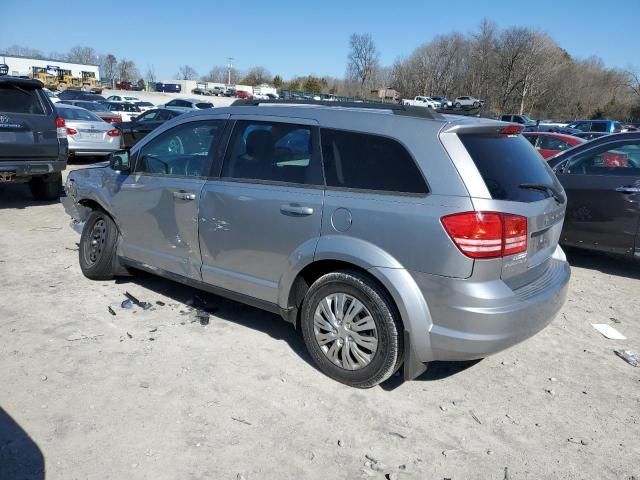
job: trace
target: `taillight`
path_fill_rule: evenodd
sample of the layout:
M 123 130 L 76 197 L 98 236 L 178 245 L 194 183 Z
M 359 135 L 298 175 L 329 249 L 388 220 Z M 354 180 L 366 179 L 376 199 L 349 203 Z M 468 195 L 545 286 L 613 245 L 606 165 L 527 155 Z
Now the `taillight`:
M 65 122 L 64 118 L 58 116 L 55 120 L 56 129 L 57 133 L 57 138 L 59 139 L 63 139 L 67 138 L 67 131 L 65 127 Z
M 78 133 L 77 130 L 69 127 L 66 128 L 66 133 L 69 135 L 74 135 Z
M 520 134 L 523 129 L 523 127 L 518 125 L 513 125 L 513 124 L 505 127 L 501 129 L 499 133 L 505 135 L 516 135 Z
M 120 136 L 120 131 L 116 129 L 112 129 L 107 132 L 107 135 L 110 137 L 116 137 Z
M 445 229 L 458 248 L 468 257 L 481 259 L 501 257 L 527 251 L 527 218 L 516 215 L 492 212 L 466 212 L 442 217 L 441 221 Z

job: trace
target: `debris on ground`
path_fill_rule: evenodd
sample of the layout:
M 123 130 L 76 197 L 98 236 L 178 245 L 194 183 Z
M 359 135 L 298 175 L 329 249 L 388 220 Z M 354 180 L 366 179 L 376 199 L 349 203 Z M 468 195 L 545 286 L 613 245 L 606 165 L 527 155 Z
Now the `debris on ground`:
M 633 351 L 627 350 L 614 350 L 614 352 L 617 356 L 621 358 L 634 367 L 640 367 L 640 361 L 637 356 Z
M 610 317 L 609 320 L 613 322 L 613 323 L 620 324 L 621 322 L 622 321 L 614 317 Z
M 387 433 L 389 434 L 389 435 L 398 437 L 399 438 L 404 439 L 408 438 L 406 436 L 400 433 L 391 431 Z
M 577 439 L 573 437 L 571 437 L 567 439 L 568 442 L 585 446 L 589 444 L 589 442 L 583 439 Z
M 481 420 L 478 417 L 473 410 L 469 410 L 469 412 L 472 417 L 478 424 L 482 424 Z
M 121 303 L 121 308 L 126 309 L 132 309 L 133 307 L 133 303 L 131 300 L 127 299 Z
M 155 328 L 151 328 L 149 331 L 149 333 L 153 333 L 157 331 L 158 330 L 157 327 L 153 327 Z
M 127 337 L 130 339 L 134 338 L 133 337 L 129 332 L 126 332 Z
M 159 301 L 154 302 L 157 304 L 155 305 L 161 306 L 165 306 L 166 304 L 165 302 Z
M 214 306 L 209 306 L 206 301 L 199 296 L 195 295 L 189 300 L 187 300 L 186 304 L 192 307 L 196 310 L 201 310 L 213 315 L 215 313 L 220 309 Z
M 125 296 L 132 302 L 147 311 L 150 307 L 151 309 L 152 304 L 147 302 L 141 301 L 127 291 L 126 293 L 125 291 Z
M 343 447 L 344 445 L 344 443 L 340 438 L 337 443 L 339 447 Z
M 592 324 L 593 329 L 594 328 L 604 336 L 609 339 L 618 340 L 626 340 L 626 337 L 614 328 L 607 324 Z
M 116 313 L 111 306 L 108 306 L 108 311 L 111 315 L 116 316 Z
M 41 381 L 45 381 L 49 378 L 45 375 L 42 375 L 41 377 Z
M 73 341 L 84 340 L 88 339 L 91 340 L 95 340 L 99 337 L 105 336 L 102 334 L 85 334 L 79 333 L 70 336 L 65 340 L 69 341 Z
M 232 415 L 231 419 L 237 422 L 242 423 L 248 425 L 252 425 L 252 423 L 248 422 L 248 421 L 238 417 L 233 417 Z
M 198 309 L 195 314 L 195 318 L 201 325 L 205 326 L 209 324 L 209 315 L 206 311 Z
M 141 388 L 145 388 L 146 389 L 150 387 L 148 386 L 150 386 L 148 382 L 142 381 L 144 382 L 140 382 L 140 384 L 139 384 Z

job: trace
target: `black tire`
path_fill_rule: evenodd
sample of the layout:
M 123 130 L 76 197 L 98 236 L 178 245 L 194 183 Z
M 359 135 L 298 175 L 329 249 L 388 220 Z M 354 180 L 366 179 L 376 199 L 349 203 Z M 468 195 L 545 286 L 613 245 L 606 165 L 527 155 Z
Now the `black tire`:
M 62 176 L 60 172 L 55 172 L 45 176 L 35 177 L 30 180 L 29 185 L 32 194 L 35 200 L 42 201 L 48 201 L 57 200 L 60 196 L 62 188 Z
M 473 103 L 474 108 L 479 108 L 480 104 L 478 102 L 474 102 L 474 105 Z
M 461 103 L 457 102 L 456 104 L 455 102 L 455 107 L 459 109 L 462 106 Z
M 367 275 L 356 271 L 346 270 L 329 273 L 319 278 L 310 288 L 305 296 L 302 307 L 300 321 L 304 342 L 315 363 L 322 372 L 341 383 L 358 388 L 370 388 L 386 380 L 397 370 L 403 355 L 403 338 L 398 313 L 388 293 L 377 282 Z M 336 293 L 344 293 L 355 298 L 365 306 L 375 324 L 377 336 L 377 347 L 369 363 L 355 370 L 346 369 L 330 360 L 316 339 L 314 331 L 314 316 L 320 302 L 327 296 Z
M 93 210 L 89 216 L 83 229 L 80 241 L 79 252 L 79 261 L 82 272 L 88 278 L 94 280 L 108 280 L 114 278 L 116 271 L 116 246 L 119 235 L 117 227 L 111 217 L 102 210 Z

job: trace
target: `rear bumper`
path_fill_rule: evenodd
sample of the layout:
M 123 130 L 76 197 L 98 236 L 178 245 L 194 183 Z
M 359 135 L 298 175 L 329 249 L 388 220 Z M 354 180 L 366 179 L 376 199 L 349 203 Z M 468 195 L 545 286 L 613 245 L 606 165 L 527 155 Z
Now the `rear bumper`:
M 514 291 L 500 280 L 474 282 L 470 279 L 453 279 L 418 273 L 411 273 L 427 303 L 433 324 L 429 332 L 430 356 L 420 361 L 441 360 L 471 360 L 485 357 L 508 348 L 536 334 L 551 322 L 565 303 L 570 275 L 570 268 L 559 246 L 544 273 L 536 280 Z M 421 341 L 418 335 L 411 335 L 413 344 Z
M 0 172 L 14 172 L 16 177 L 28 177 L 44 175 L 65 170 L 67 164 L 66 159 L 60 160 L 41 160 L 3 159 L 0 163 Z

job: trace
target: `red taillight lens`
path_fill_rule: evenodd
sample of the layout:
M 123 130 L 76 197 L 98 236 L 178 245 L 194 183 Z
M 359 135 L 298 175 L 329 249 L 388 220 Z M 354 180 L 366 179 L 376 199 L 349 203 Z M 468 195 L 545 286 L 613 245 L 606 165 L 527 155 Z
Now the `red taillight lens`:
M 57 138 L 60 139 L 66 139 L 67 137 L 67 131 L 65 127 L 65 122 L 64 118 L 58 116 L 55 120 L 56 129 L 57 133 Z
M 523 127 L 516 125 L 508 125 L 500 130 L 500 134 L 507 135 L 516 135 L 520 134 L 523 128 Z
M 107 135 L 111 137 L 116 137 L 120 136 L 120 131 L 116 129 L 112 129 L 107 132 Z
M 76 129 L 71 128 L 67 127 L 66 129 L 66 133 L 69 135 L 74 135 L 78 133 Z
M 482 259 L 499 257 L 527 251 L 527 218 L 515 215 L 491 212 L 466 212 L 442 217 L 441 221 L 445 229 L 458 248 L 468 257 Z

